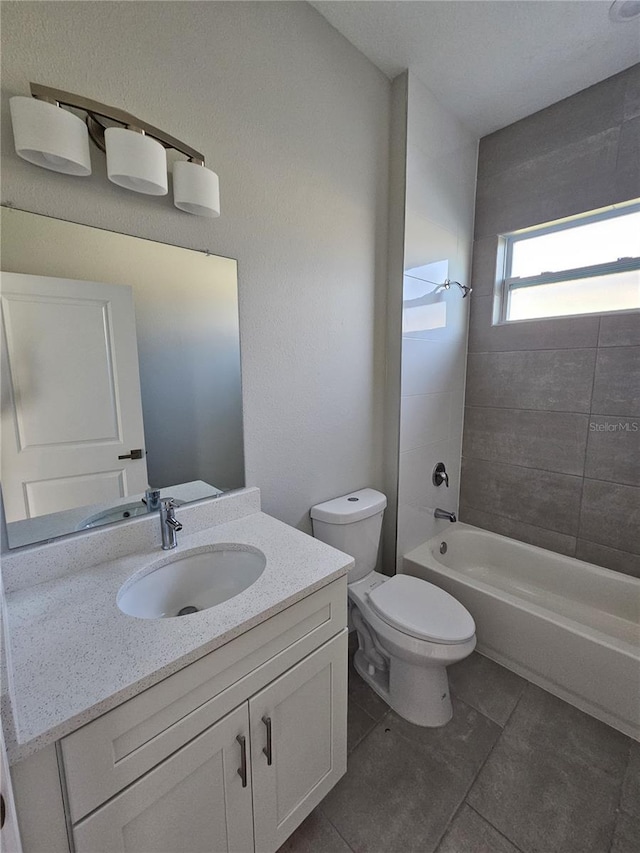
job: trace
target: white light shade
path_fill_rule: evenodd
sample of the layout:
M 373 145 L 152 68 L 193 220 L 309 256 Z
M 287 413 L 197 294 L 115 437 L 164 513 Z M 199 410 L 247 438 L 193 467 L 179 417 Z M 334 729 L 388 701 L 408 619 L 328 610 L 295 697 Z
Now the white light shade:
M 159 142 L 150 137 L 129 129 L 110 127 L 105 130 L 105 141 L 108 178 L 114 183 L 129 190 L 151 195 L 165 195 L 168 191 L 166 152 Z
M 173 168 L 173 183 L 174 203 L 176 207 L 191 214 L 208 217 L 216 217 L 220 216 L 219 181 L 217 174 L 200 164 L 188 161 L 175 161 Z
M 16 152 L 21 158 L 31 163 L 54 171 L 77 176 L 87 176 L 91 174 L 91 167 L 87 127 L 81 119 L 72 113 L 56 105 L 32 97 L 16 96 L 10 99 L 10 107 Z

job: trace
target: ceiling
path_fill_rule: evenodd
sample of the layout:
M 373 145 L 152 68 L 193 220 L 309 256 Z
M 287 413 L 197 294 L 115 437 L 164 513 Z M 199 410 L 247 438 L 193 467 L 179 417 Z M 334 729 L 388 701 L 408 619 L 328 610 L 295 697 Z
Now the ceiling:
M 391 79 L 408 68 L 477 135 L 483 136 L 588 87 L 640 61 L 640 18 L 616 24 L 607 17 L 612 0 L 406 0 L 399 2 L 357 0 L 312 0 L 312 5 L 356 47 Z

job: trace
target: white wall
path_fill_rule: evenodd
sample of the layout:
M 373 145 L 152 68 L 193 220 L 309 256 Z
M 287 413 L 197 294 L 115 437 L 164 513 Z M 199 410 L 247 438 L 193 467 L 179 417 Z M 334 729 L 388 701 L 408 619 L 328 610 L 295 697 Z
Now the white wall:
M 413 75 L 409 74 L 407 104 L 406 184 L 404 254 L 403 313 L 398 496 L 398 558 L 449 525 L 432 517 L 436 506 L 457 513 L 459 489 L 469 297 L 463 300 L 460 289 L 434 290 L 446 277 L 469 285 L 478 140 Z M 442 460 L 450 477 L 450 487 L 432 485 L 432 468 Z M 399 298 L 399 282 L 393 297 Z
M 388 80 L 306 3 L 144 2 L 4 2 L 2 16 L 2 204 L 191 248 L 204 248 L 238 259 L 247 483 L 261 487 L 264 509 L 289 523 L 309 529 L 306 514 L 311 504 L 365 485 L 381 486 L 389 87 Z M 29 80 L 76 92 L 130 111 L 202 150 L 221 180 L 222 217 L 214 222 L 175 211 L 170 198 L 152 199 L 117 188 L 106 180 L 103 155 L 92 148 L 94 174 L 89 179 L 71 178 L 25 164 L 13 152 L 7 98 L 28 92 Z

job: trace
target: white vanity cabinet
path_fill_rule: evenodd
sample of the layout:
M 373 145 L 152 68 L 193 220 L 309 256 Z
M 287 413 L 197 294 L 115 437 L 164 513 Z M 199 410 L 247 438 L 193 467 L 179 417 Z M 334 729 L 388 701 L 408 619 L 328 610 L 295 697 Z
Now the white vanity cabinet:
M 237 738 L 248 732 L 248 717 L 246 704 L 222 719 L 128 788 L 72 828 L 76 851 L 90 853 L 140 853 L 144 851 L 192 851 L 196 853 L 209 853 L 216 851 L 248 851 L 253 849 L 252 803 L 250 775 L 244 783 L 237 774 L 241 748 Z
M 255 696 L 249 701 L 255 842 L 255 850 L 259 853 L 276 850 L 331 789 L 346 770 L 346 701 L 345 688 L 348 632 L 344 632 L 319 649 Z
M 346 580 L 343 576 L 63 738 L 57 748 L 70 850 L 83 853 L 274 853 L 346 771 L 346 697 L 347 665 Z M 23 853 L 60 853 L 47 845 L 46 828 L 31 827 L 26 835 L 35 841 Z M 19 814 L 28 816 L 36 791 L 17 790 Z
M 247 701 L 72 828 L 77 853 L 180 853 L 243 853 L 255 850 L 264 853 L 276 850 L 346 771 L 344 702 L 338 701 L 346 656 L 346 635 L 344 631 Z

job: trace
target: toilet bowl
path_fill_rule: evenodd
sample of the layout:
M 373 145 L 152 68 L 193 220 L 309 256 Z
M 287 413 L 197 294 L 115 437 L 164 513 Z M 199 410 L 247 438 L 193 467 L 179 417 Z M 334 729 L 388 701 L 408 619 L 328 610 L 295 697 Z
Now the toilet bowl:
M 400 716 L 417 725 L 435 727 L 446 724 L 452 715 L 446 667 L 467 657 L 476 646 L 475 623 L 466 608 L 447 592 L 423 580 L 402 574 L 390 578 L 375 571 L 383 515 L 386 504 L 385 495 L 372 489 L 365 489 L 314 506 L 311 511 L 314 536 L 352 556 L 356 563 L 347 576 L 351 622 L 358 636 L 358 647 L 354 659 L 354 666 L 361 676 Z

